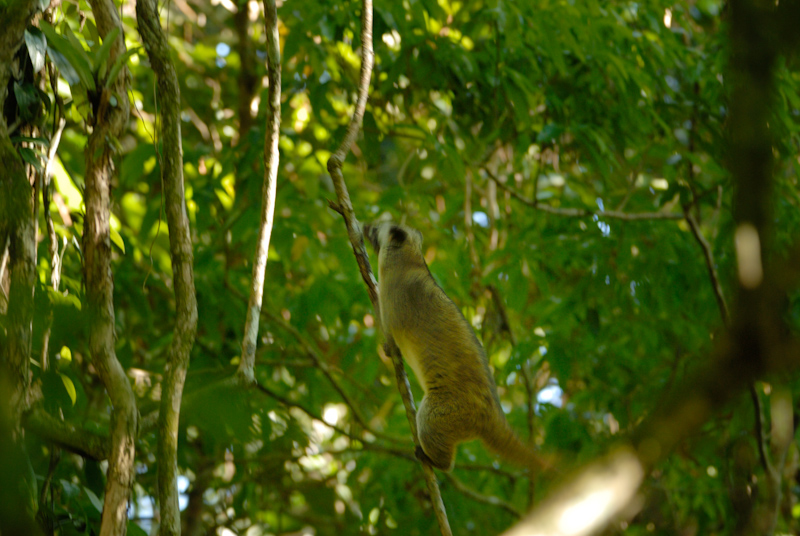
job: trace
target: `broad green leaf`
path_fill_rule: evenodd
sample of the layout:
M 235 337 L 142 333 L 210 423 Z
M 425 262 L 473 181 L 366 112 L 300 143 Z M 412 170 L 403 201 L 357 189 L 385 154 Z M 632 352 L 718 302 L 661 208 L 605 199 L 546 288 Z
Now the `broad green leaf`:
M 38 144 L 49 148 L 50 144 L 49 140 L 45 138 L 39 137 L 17 136 L 12 136 L 11 139 L 12 143 L 17 143 L 24 142 Z
M 110 87 L 116 80 L 122 68 L 126 66 L 127 62 L 131 56 L 138 53 L 139 47 L 125 51 L 125 53 L 117 57 L 109 73 L 105 83 L 105 87 Z
M 35 150 L 28 148 L 20 148 L 19 151 L 20 155 L 25 162 L 32 166 L 38 171 L 42 171 L 43 167 L 39 158 L 39 156 Z
M 45 57 L 47 49 L 47 42 L 45 36 L 38 28 L 32 26 L 25 30 L 24 37 L 28 53 L 31 60 L 34 72 L 38 72 L 44 67 Z
M 100 66 L 107 62 L 111 49 L 119 35 L 119 29 L 115 26 L 105 37 L 101 46 L 96 49 L 94 57 L 94 64 L 98 69 L 102 68 Z
M 70 363 L 72 360 L 72 354 L 70 348 L 66 346 L 63 346 L 60 351 L 59 353 L 60 359 L 66 363 Z
M 14 94 L 20 114 L 23 120 L 27 122 L 34 122 L 41 111 L 41 102 L 39 93 L 36 87 L 30 83 L 20 83 L 15 81 L 13 86 L 14 90 Z
M 90 91 L 95 91 L 95 86 L 93 70 L 89 57 L 78 40 L 74 36 L 70 31 L 67 35 L 72 39 L 66 38 L 58 34 L 52 26 L 45 21 L 40 21 L 40 28 L 47 38 L 48 46 L 48 52 L 52 49 L 58 52 L 66 61 L 72 69 L 83 86 Z M 56 63 L 58 61 L 55 56 L 51 55 Z
M 100 500 L 95 493 L 84 486 L 83 490 L 86 495 L 89 499 L 93 507 L 99 512 L 103 512 L 103 501 Z
M 77 398 L 77 395 L 75 387 L 71 379 L 66 374 L 58 373 L 69 396 L 73 406 L 74 406 Z
M 118 231 L 112 228 L 110 231 L 110 237 L 112 242 L 120 249 L 123 254 L 125 253 L 125 245 L 124 241 L 122 237 Z

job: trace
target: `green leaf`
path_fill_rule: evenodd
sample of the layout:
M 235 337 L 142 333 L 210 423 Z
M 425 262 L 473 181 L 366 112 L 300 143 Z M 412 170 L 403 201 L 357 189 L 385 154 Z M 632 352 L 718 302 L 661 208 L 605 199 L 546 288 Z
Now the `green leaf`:
M 19 151 L 22 158 L 25 162 L 32 166 L 38 171 L 43 171 L 43 167 L 36 152 L 32 149 L 28 148 L 20 148 Z
M 48 47 L 48 54 L 53 62 L 56 66 L 61 76 L 67 81 L 70 86 L 78 85 L 80 82 L 80 77 L 77 71 L 66 57 L 57 50 L 51 47 Z
M 40 28 L 47 38 L 48 44 L 48 53 L 54 50 L 63 56 L 63 58 L 72 68 L 80 82 L 88 91 L 95 91 L 96 89 L 91 62 L 88 56 L 80 43 L 70 31 L 68 34 L 72 39 L 68 39 L 58 34 L 52 26 L 45 21 L 40 21 Z M 60 60 L 51 54 L 53 61 L 59 65 Z M 67 73 L 63 74 L 67 79 Z
M 124 255 L 125 252 L 125 245 L 123 240 L 121 236 L 117 230 L 111 229 L 110 232 L 110 237 L 113 243 L 117 245 Z
M 367 110 L 363 118 L 364 126 L 364 154 L 367 161 L 370 166 L 377 165 L 380 161 L 381 153 L 380 149 L 381 143 L 380 141 L 381 137 L 378 126 L 373 114 Z
M 12 136 L 11 139 L 12 143 L 19 143 L 24 142 L 38 144 L 49 148 L 50 144 L 49 140 L 45 138 L 39 137 L 17 136 Z
M 94 57 L 94 65 L 98 67 L 99 78 L 102 79 L 104 74 L 102 71 L 105 69 L 110 52 L 112 47 L 120 33 L 118 28 L 114 27 L 106 36 L 101 46 L 96 51 Z
M 103 503 L 94 492 L 84 486 L 83 490 L 86 494 L 90 501 L 92 505 L 98 512 L 102 512 L 103 508 Z
M 126 66 L 128 59 L 139 51 L 140 47 L 138 47 L 129 50 L 117 57 L 109 73 L 105 83 L 106 88 L 110 87 L 115 81 L 119 73 L 124 66 Z
M 73 308 L 80 311 L 82 306 L 79 297 L 73 294 L 66 294 L 58 291 L 48 286 L 48 296 L 53 306 L 61 306 Z
M 73 406 L 74 406 L 76 402 L 77 396 L 76 390 L 74 384 L 70 378 L 66 374 L 58 373 L 69 396 Z
M 535 141 L 538 143 L 548 143 L 552 142 L 560 136 L 563 131 L 562 127 L 554 123 L 549 123 L 544 126 L 537 136 Z
M 13 86 L 14 90 L 14 94 L 21 116 L 24 121 L 29 123 L 34 122 L 41 112 L 41 102 L 38 90 L 33 84 L 27 82 L 21 83 L 15 81 Z
M 45 57 L 47 50 L 47 41 L 43 33 L 37 28 L 33 26 L 25 30 L 24 36 L 26 45 L 33 67 L 33 72 L 38 72 L 44 67 Z
M 131 536 L 148 536 L 148 533 L 132 520 L 128 520 L 127 527 L 127 534 Z

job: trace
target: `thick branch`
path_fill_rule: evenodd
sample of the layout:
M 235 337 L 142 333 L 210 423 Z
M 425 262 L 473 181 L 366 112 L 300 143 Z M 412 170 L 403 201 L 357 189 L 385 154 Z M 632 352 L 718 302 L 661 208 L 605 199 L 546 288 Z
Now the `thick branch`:
M 139 30 L 156 77 L 156 96 L 161 105 L 160 115 L 161 119 L 159 136 L 162 142 L 161 175 L 164 190 L 176 305 L 176 319 L 167 363 L 162 383 L 157 453 L 158 467 L 158 488 L 161 518 L 160 531 L 161 535 L 180 535 L 181 528 L 177 479 L 178 473 L 177 460 L 178 432 L 181 402 L 190 356 L 196 333 L 198 316 L 193 273 L 193 251 L 184 190 L 181 129 L 180 124 L 180 90 L 167 39 L 161 28 L 156 0 L 138 0 L 136 7 Z
M 8 243 L 10 279 L 8 302 L 7 342 L 0 354 L 0 380 L 5 379 L 9 382 L 7 399 L 4 395 L 0 403 L 0 411 L 8 411 L 11 419 L 9 432 L 17 429 L 21 412 L 26 408 L 29 383 L 29 361 L 31 350 L 36 253 L 35 248 L 35 223 L 33 219 L 33 192 L 23 163 L 9 137 L 3 110 L 9 81 L 12 75 L 13 58 L 22 42 L 24 31 L 34 13 L 36 1 L 26 0 L 22 2 L 9 4 L 0 10 L 0 18 L 3 22 L 3 28 L 0 32 L 0 160 L 3 168 L 0 174 L 0 240 L 3 250 Z
M 77 427 L 71 423 L 57 419 L 40 409 L 35 409 L 27 415 L 24 423 L 26 430 L 69 451 L 85 457 L 100 461 L 108 458 L 111 451 L 111 444 L 109 438 Z
M 90 324 L 89 342 L 93 363 L 106 389 L 112 404 L 111 433 L 112 447 L 109 459 L 104 505 L 100 532 L 102 536 L 125 535 L 127 526 L 127 508 L 134 477 L 135 442 L 138 414 L 135 400 L 130 383 L 115 353 L 115 314 L 113 302 L 113 281 L 111 275 L 110 210 L 110 184 L 114 168 L 112 147 L 109 140 L 120 136 L 127 123 L 129 111 L 128 89 L 129 73 L 124 68 L 111 88 L 102 89 L 94 115 L 95 123 L 86 147 L 85 200 L 86 209 L 83 240 L 85 264 L 86 291 Z M 120 32 L 111 50 L 108 63 L 112 63 L 125 52 L 124 34 L 113 0 L 90 0 L 100 35 L 105 39 L 114 27 Z M 112 105 L 112 93 L 117 103 Z
M 343 216 L 349 240 L 358 264 L 361 275 L 367 287 L 369 296 L 376 313 L 376 318 L 380 319 L 380 307 L 377 287 L 364 244 L 362 229 L 355 215 L 342 172 L 343 163 L 360 130 L 368 96 L 370 79 L 374 60 L 372 44 L 372 20 L 373 12 L 371 0 L 362 0 L 362 14 L 361 53 L 362 59 L 356 107 L 350 122 L 344 139 L 328 161 L 327 168 L 334 184 L 338 203 L 330 205 Z M 399 390 L 405 407 L 415 446 L 420 447 L 416 427 L 416 411 L 399 349 L 395 346 L 386 351 L 393 361 Z M 423 469 L 432 504 L 443 536 L 451 536 L 451 531 L 435 475 L 429 463 L 423 461 Z
M 267 122 L 267 134 L 265 139 L 264 156 L 265 171 L 262 198 L 261 219 L 257 247 L 253 264 L 253 269 L 247 315 L 242 344 L 242 355 L 238 372 L 244 382 L 251 383 L 255 381 L 254 370 L 255 353 L 257 342 L 259 319 L 263 298 L 263 288 L 271 233 L 273 225 L 279 157 L 278 145 L 281 114 L 280 100 L 281 96 L 281 62 L 280 43 L 277 24 L 277 9 L 275 0 L 264 0 L 265 20 L 267 42 L 268 76 L 269 80 Z M 247 9 L 245 4 L 242 9 Z

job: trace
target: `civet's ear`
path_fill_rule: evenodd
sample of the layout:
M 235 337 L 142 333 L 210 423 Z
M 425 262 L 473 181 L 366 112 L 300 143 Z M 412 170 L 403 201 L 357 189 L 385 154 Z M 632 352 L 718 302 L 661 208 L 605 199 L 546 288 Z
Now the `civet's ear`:
M 391 225 L 389 232 L 389 237 L 392 244 L 397 245 L 401 245 L 407 240 L 408 236 L 406 229 L 398 225 Z

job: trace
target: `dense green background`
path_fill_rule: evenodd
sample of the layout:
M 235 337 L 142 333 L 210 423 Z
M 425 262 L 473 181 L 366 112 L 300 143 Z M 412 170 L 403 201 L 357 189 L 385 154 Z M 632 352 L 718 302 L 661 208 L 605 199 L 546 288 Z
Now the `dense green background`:
M 476 329 L 486 346 L 510 423 L 527 438 L 529 399 L 523 366 L 540 393 L 533 420 L 537 448 L 556 457 L 564 471 L 599 454 L 636 427 L 693 366 L 706 360 L 723 325 L 700 247 L 684 220 L 627 221 L 600 216 L 570 217 L 535 210 L 493 185 L 491 175 L 551 207 L 681 214 L 687 206 L 709 241 L 726 296 L 732 295 L 734 270 L 730 179 L 724 169 L 727 108 L 725 12 L 721 1 L 671 2 L 389 0 L 376 3 L 374 29 L 376 61 L 363 133 L 343 169 L 357 215 L 364 222 L 387 213 L 423 231 L 430 270 Z M 237 364 L 259 219 L 265 122 L 263 105 L 248 131 L 240 131 L 240 80 L 251 76 L 257 98 L 267 101 L 263 18 L 254 1 L 246 35 L 234 25 L 232 1 L 174 0 L 163 9 L 181 85 L 186 189 L 194 242 L 199 325 L 181 417 L 179 465 L 189 484 L 188 534 L 212 534 L 223 526 L 239 534 L 435 534 L 436 526 L 390 365 L 380 350 L 371 308 L 341 220 L 326 204 L 334 196 L 324 163 L 341 138 L 352 108 L 359 69 L 360 2 L 294 0 L 279 6 L 283 72 L 281 151 L 276 215 L 266 280 L 264 309 L 257 359 L 258 383 L 360 437 L 363 429 L 308 354 L 316 351 L 335 371 L 334 378 L 373 427 L 398 439 L 367 448 L 259 391 L 237 392 L 218 384 Z M 174 316 L 168 243 L 153 134 L 156 105 L 147 57 L 142 49 L 130 59 L 135 110 L 124 136 L 113 190 L 115 295 L 118 355 L 133 381 L 142 416 L 155 412 Z M 757 492 L 762 472 L 757 463 L 752 404 L 745 396 L 682 445 L 644 484 L 645 508 L 623 531 L 627 534 L 730 534 L 738 518 L 731 497 L 742 477 Z M 56 372 L 42 377 L 47 407 L 88 430 L 106 431 L 110 408 L 87 351 L 80 252 L 70 245 L 64 258 L 63 297 L 50 294 L 46 242 L 41 241 L 37 319 L 53 304 L 56 318 L 50 346 L 61 355 Z M 776 142 L 775 240 L 780 253 L 800 230 L 797 160 L 800 125 L 800 78 L 795 57 L 780 61 L 772 129 Z M 55 471 L 52 507 L 64 534 L 97 532 L 104 465 L 66 453 Z M 56 201 L 50 206 L 60 237 L 81 238 L 86 103 L 62 81 L 60 91 L 70 106 L 55 179 L 72 224 L 61 219 Z M 529 483 L 516 469 L 501 465 L 476 442 L 461 446 L 454 475 L 467 487 L 526 509 Z M 454 534 L 496 534 L 516 520 L 507 510 L 477 502 L 443 478 L 442 493 Z M 149 531 L 156 483 L 155 429 L 146 429 L 138 441 L 134 520 Z M 98 47 L 91 11 L 84 1 L 64 0 L 54 17 L 57 32 L 71 31 L 88 50 Z M 800 530 L 796 446 L 791 449 L 779 529 L 787 534 Z M 48 474 L 49 447 L 30 436 L 29 452 L 38 477 Z M 122 4 L 128 49 L 140 46 L 132 5 Z M 535 499 L 542 498 L 555 476 L 535 477 Z M 789 298 L 785 315 L 797 326 L 800 306 Z M 238 54 L 242 37 L 256 50 L 249 62 Z M 771 385 L 757 385 L 767 402 Z

